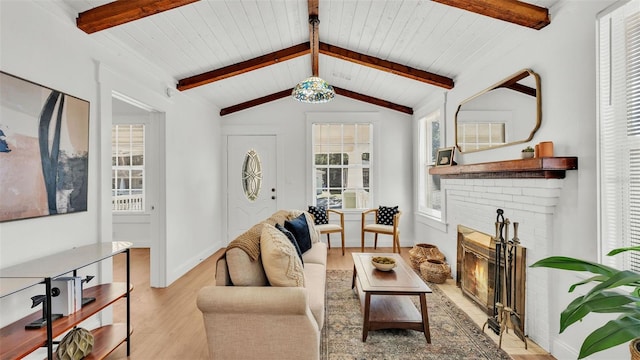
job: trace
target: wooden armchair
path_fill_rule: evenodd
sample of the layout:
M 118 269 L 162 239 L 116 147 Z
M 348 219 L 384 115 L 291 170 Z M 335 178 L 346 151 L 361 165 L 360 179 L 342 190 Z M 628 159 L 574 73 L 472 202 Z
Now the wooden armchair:
M 364 252 L 365 233 L 370 232 L 375 234 L 374 241 L 374 249 L 378 248 L 377 247 L 378 234 L 393 235 L 393 251 L 395 254 L 397 248 L 399 254 L 401 252 L 400 248 L 399 237 L 400 233 L 399 222 L 402 211 L 398 211 L 393 217 L 393 225 L 389 225 L 379 224 L 377 220 L 378 218 L 378 213 L 379 209 L 372 209 L 364 211 L 362 214 L 361 239 L 361 252 Z M 374 218 L 372 222 L 370 218 Z M 369 223 L 365 222 L 369 219 Z
M 342 254 L 344 257 L 345 251 L 345 247 L 344 224 L 344 216 L 343 212 L 337 210 L 331 209 L 327 209 L 327 218 L 330 222 L 326 224 L 315 225 L 316 229 L 318 229 L 321 234 L 327 234 L 327 244 L 329 249 L 331 248 L 330 241 L 330 233 L 341 233 L 342 249 Z M 332 223 L 332 218 L 331 214 L 334 214 L 333 219 L 337 219 L 336 216 L 339 217 L 339 224 L 334 220 Z

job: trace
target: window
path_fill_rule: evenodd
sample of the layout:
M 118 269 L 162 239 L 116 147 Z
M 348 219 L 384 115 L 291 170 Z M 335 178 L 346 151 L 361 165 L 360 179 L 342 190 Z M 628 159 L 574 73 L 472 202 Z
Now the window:
M 371 180 L 372 124 L 368 123 L 346 124 L 337 124 L 324 123 L 312 125 L 314 180 L 315 201 L 318 206 L 341 209 L 364 209 L 369 207 L 372 202 L 371 195 Z
M 615 267 L 640 271 L 640 256 L 635 252 L 627 252 L 613 257 L 603 256 L 615 247 L 640 246 L 640 87 L 640 46 L 640 1 L 635 0 L 598 18 L 598 65 L 599 139 L 598 143 L 599 157 L 599 211 L 600 229 L 599 234 L 604 263 Z
M 418 193 L 418 211 L 429 216 L 439 219 L 441 218 L 441 198 L 440 175 L 429 175 L 429 169 L 435 164 L 436 160 L 437 151 L 441 146 L 441 133 L 440 129 L 441 121 L 441 112 L 438 110 L 421 119 L 419 123 L 419 141 L 420 147 L 419 152 L 420 170 Z
M 144 125 L 139 124 L 135 125 L 112 125 L 112 210 L 120 212 L 140 212 L 144 211 L 144 181 L 145 171 L 144 152 L 145 148 Z

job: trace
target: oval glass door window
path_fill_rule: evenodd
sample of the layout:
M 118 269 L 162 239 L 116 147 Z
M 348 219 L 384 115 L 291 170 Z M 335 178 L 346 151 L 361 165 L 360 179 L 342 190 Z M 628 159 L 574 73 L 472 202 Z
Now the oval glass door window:
M 245 195 L 250 201 L 255 201 L 257 198 L 261 189 L 262 181 L 261 161 L 255 150 L 252 149 L 246 154 L 242 168 L 242 183 Z

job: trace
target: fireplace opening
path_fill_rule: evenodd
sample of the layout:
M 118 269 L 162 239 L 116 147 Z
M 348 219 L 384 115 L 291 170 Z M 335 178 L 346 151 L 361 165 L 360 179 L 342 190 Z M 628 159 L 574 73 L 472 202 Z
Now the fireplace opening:
M 457 264 L 456 283 L 464 295 L 472 300 L 490 317 L 496 316 L 496 301 L 502 304 L 512 304 L 520 317 L 518 325 L 522 333 L 524 333 L 525 295 L 526 249 L 522 247 L 514 248 L 512 272 L 515 276 L 509 291 L 504 281 L 500 281 L 501 287 L 498 295 L 499 299 L 495 298 L 496 294 L 496 272 L 498 268 L 496 257 L 496 244 L 495 237 L 462 225 L 458 225 L 457 258 Z M 500 274 L 504 273 L 505 259 L 500 260 Z

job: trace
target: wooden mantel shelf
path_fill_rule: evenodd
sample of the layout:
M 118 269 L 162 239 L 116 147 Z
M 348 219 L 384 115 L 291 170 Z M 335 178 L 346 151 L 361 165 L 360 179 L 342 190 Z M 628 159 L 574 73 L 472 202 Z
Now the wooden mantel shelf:
M 502 161 L 462 165 L 435 167 L 429 169 L 429 174 L 436 175 L 441 175 L 441 178 L 530 178 L 559 179 L 565 178 L 566 170 L 574 170 L 578 168 L 578 157 L 544 157 L 538 158 Z

